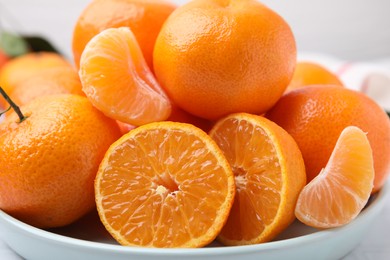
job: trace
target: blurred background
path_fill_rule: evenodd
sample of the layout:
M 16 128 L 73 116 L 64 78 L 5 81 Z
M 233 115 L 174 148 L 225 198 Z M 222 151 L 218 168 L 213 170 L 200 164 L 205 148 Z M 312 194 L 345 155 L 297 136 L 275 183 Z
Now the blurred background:
M 345 0 L 341 1 L 335 0 L 296 0 L 292 1 L 278 0 L 263 0 L 264 3 L 284 17 L 291 26 L 296 37 L 299 53 L 318 53 L 327 54 L 344 60 L 357 61 L 369 61 L 390 58 L 390 0 Z M 69 58 L 71 57 L 71 42 L 73 27 L 80 13 L 91 0 L 0 0 L 0 16 L 1 26 L 12 31 L 26 34 L 40 34 L 48 39 L 63 53 Z M 172 0 L 178 4 L 184 4 L 187 0 Z

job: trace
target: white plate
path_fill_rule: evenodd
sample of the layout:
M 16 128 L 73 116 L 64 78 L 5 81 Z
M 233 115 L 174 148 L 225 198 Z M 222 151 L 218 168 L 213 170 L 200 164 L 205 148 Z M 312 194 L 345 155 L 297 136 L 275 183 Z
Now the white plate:
M 305 226 L 297 221 L 293 224 L 273 242 L 248 246 L 224 247 L 215 243 L 206 248 L 192 249 L 157 249 L 126 247 L 118 245 L 104 229 L 100 223 L 95 211 L 76 223 L 67 227 L 48 230 L 43 230 L 33 227 L 15 219 L 0 210 L 0 234 L 5 242 L 14 250 L 23 257 L 27 259 L 59 259 L 91 259 L 98 260 L 102 259 L 119 260 L 125 259 L 154 260 L 182 259 L 189 260 L 223 260 L 238 259 L 242 260 L 257 259 L 338 259 L 346 255 L 361 241 L 384 207 L 387 196 L 390 192 L 390 181 L 381 191 L 370 199 L 370 203 L 353 222 L 343 227 L 330 230 L 319 231 Z

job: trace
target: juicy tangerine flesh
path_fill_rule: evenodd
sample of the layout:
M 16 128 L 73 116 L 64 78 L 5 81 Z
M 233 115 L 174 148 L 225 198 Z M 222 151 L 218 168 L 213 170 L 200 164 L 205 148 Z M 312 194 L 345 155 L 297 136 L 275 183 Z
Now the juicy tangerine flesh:
M 328 228 L 341 226 L 346 224 L 353 220 L 360 212 L 366 204 L 370 196 L 373 185 L 374 177 L 373 157 L 371 147 L 365 133 L 361 129 L 351 126 L 344 129 L 338 140 L 328 163 L 318 176 L 311 181 L 302 191 L 299 197 L 295 211 L 297 218 L 307 225 L 319 228 Z
M 269 241 L 287 227 L 294 219 L 294 213 L 295 203 L 301 190 L 306 182 L 303 159 L 295 142 L 285 131 L 270 121 L 262 117 L 243 113 L 232 115 L 220 120 L 211 130 L 210 135 L 217 143 L 223 151 L 233 170 L 235 176 L 236 196 L 230 215 L 227 222 L 219 236 L 220 241 L 228 245 L 249 244 Z
M 164 120 L 170 115 L 171 107 L 169 100 L 161 88 L 146 64 L 139 46 L 133 34 L 130 29 L 123 27 L 122 28 L 108 29 L 95 36 L 87 45 L 81 57 L 80 66 L 80 78 L 83 86 L 83 90 L 91 102 L 106 115 L 122 122 L 134 125 L 140 125 L 151 122 Z
M 111 146 L 106 155 L 100 167 L 95 183 L 96 198 L 97 208 L 101 219 L 106 228 L 118 242 L 124 245 L 151 247 L 201 247 L 215 239 L 225 222 L 232 204 L 234 195 L 234 183 L 233 174 L 226 160 L 218 147 L 207 134 L 192 125 L 172 122 L 161 122 L 142 126 L 131 131 Z

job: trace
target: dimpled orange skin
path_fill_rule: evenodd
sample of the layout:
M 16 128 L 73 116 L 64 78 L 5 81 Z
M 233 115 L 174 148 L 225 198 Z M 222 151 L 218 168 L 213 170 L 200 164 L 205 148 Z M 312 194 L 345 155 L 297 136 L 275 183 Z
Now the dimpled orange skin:
M 105 29 L 111 28 L 130 27 L 136 38 L 142 50 L 145 59 L 150 68 L 153 68 L 152 62 L 153 50 L 155 41 L 162 25 L 166 19 L 177 6 L 168 1 L 158 0 L 95 0 L 87 7 L 80 16 L 76 24 L 73 34 L 73 40 L 72 45 L 75 64 L 78 68 L 81 55 L 86 45 L 92 37 Z
M 333 73 L 324 67 L 318 64 L 311 62 L 299 62 L 296 64 L 296 68 L 290 83 L 286 91 L 290 91 L 294 89 L 304 87 L 304 86 L 325 84 L 330 85 L 336 85 L 341 87 L 344 85 L 339 78 Z
M 201 129 L 206 132 L 206 133 L 210 131 L 214 123 L 214 122 L 201 118 L 200 118 L 188 113 L 176 106 L 172 106 L 172 111 L 170 116 L 165 121 L 179 122 L 184 123 L 188 123 L 193 125 Z
M 61 56 L 55 53 L 43 52 L 36 53 L 31 53 L 20 56 L 11 60 L 6 63 L 0 72 L 0 84 L 4 90 L 8 93 L 12 91 L 15 85 L 31 77 L 39 74 L 43 72 L 47 69 L 56 68 L 72 68 L 71 64 L 67 61 Z
M 29 78 L 16 85 L 14 91 L 11 93 L 9 95 L 14 102 L 20 106 L 21 106 L 39 97 L 48 95 L 63 94 L 75 94 L 85 96 L 84 92 L 82 90 L 82 86 L 77 72 L 72 68 L 55 68 L 47 70 L 43 73 Z
M 116 122 L 106 117 L 89 103 L 87 98 L 75 95 L 44 96 L 20 108 L 27 117 L 21 124 L 15 112 L 8 116 L 4 122 L 0 124 L 0 208 L 15 217 L 29 224 L 43 228 L 63 226 L 73 222 L 95 207 L 93 183 L 101 160 L 109 146 L 120 137 L 120 132 Z
M 287 86 L 293 74 L 296 62 L 296 47 L 294 37 L 288 24 L 278 15 L 255 0 L 196 0 L 176 9 L 166 21 L 156 41 L 154 52 L 154 70 L 158 80 L 175 104 L 190 113 L 203 118 L 214 120 L 234 112 L 245 112 L 259 114 L 265 112 L 280 98 Z
M 378 191 L 383 185 L 390 172 L 390 121 L 383 109 L 371 99 L 364 94 L 348 89 L 335 86 L 324 85 L 322 86 L 311 86 L 299 89 L 293 90 L 282 97 L 272 109 L 267 112 L 266 117 L 272 120 L 286 130 L 296 141 L 302 153 L 305 163 L 308 182 L 320 173 L 321 169 L 325 167 L 342 130 L 348 126 L 357 126 L 367 133 L 367 137 L 372 148 L 373 152 L 375 175 L 373 192 Z

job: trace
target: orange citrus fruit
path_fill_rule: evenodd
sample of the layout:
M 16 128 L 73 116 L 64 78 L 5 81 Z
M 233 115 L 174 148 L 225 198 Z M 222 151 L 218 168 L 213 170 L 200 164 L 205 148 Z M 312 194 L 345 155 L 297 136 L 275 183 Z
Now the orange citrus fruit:
M 299 193 L 306 183 L 306 177 L 303 159 L 298 147 L 292 137 L 284 130 L 271 121 L 263 117 L 242 113 L 231 115 L 218 121 L 209 133 L 222 150 L 231 166 L 235 177 L 236 191 L 236 197 L 229 217 L 219 236 L 220 241 L 228 245 L 238 245 L 259 243 L 269 241 L 281 232 L 295 219 L 294 212 L 295 206 Z
M 138 127 L 123 136 L 109 148 L 100 166 L 95 182 L 96 205 L 102 222 L 110 233 L 120 244 L 125 245 L 151 247 L 201 247 L 213 241 L 222 228 L 226 221 L 234 199 L 235 190 L 233 173 L 225 157 L 213 140 L 201 130 L 189 124 L 170 122 L 157 122 Z
M 294 74 L 292 79 L 286 91 L 311 85 L 330 85 L 343 86 L 343 84 L 339 78 L 333 73 L 324 67 L 319 64 L 311 62 L 298 62 L 296 66 Z
M 387 115 L 381 107 L 371 99 L 363 94 L 349 89 L 325 85 L 323 86 L 315 86 L 298 89 L 292 91 L 283 96 L 273 108 L 267 112 L 266 117 L 275 122 L 291 134 L 296 141 L 302 153 L 305 163 L 308 181 L 312 180 L 326 165 L 329 159 L 338 138 L 342 130 L 348 126 L 352 125 L 360 128 L 366 133 L 373 151 L 375 175 L 374 187 L 373 192 L 377 191 L 384 183 L 390 171 L 390 121 Z
M 21 106 L 39 97 L 47 95 L 62 94 L 71 94 L 84 95 L 79 77 L 77 72 L 72 68 L 55 68 L 51 69 L 47 69 L 44 73 L 33 76 L 23 81 L 16 85 L 14 89 L 9 95 L 15 103 Z
M 176 106 L 172 106 L 172 112 L 168 118 L 164 121 L 170 121 L 175 122 L 186 123 L 191 124 L 201 129 L 206 132 L 207 132 L 211 129 L 213 122 L 210 121 L 202 118 L 197 117 L 188 113 Z M 119 122 L 117 122 L 120 128 L 122 133 L 124 134 L 135 128 L 137 126 L 135 126 L 117 121 Z
M 76 67 L 79 67 L 79 63 L 81 55 L 86 45 L 92 37 L 104 30 L 110 28 L 129 27 L 133 32 L 141 48 L 146 61 L 149 67 L 152 68 L 152 61 L 154 45 L 156 39 L 162 25 L 166 19 L 176 7 L 172 2 L 161 0 L 94 0 L 87 6 L 80 16 L 76 24 L 73 34 L 73 41 L 72 41 L 74 60 Z
M 188 123 L 193 125 L 201 129 L 206 132 L 210 131 L 213 124 L 213 122 L 193 115 L 188 113 L 180 108 L 176 106 L 172 106 L 172 110 L 171 115 L 165 120 L 168 121 L 179 122 L 184 123 Z
M 71 64 L 65 60 L 62 56 L 54 53 L 44 52 L 40 52 L 38 53 L 30 53 L 20 56 L 9 61 L 4 65 L 0 72 L 0 85 L 7 93 L 11 93 L 16 85 L 21 82 L 35 75 L 44 73 L 47 69 L 56 68 L 72 68 Z
M 154 70 L 158 80 L 174 103 L 186 111 L 198 117 L 214 120 L 234 112 L 263 113 L 276 103 L 285 90 L 290 81 L 294 71 L 296 60 L 296 47 L 294 37 L 288 24 L 277 14 L 257 1 L 253 0 L 195 0 L 176 9 L 169 17 L 163 26 L 155 44 L 154 55 Z
M 330 228 L 344 225 L 352 221 L 360 212 L 366 204 L 370 196 L 373 186 L 374 174 L 372 151 L 368 140 L 365 133 L 357 127 L 349 126 L 342 131 L 329 160 L 326 166 L 302 191 L 300 195 L 296 206 L 295 213 L 298 219 L 307 225 L 319 228 Z
M 137 127 L 130 124 L 127 124 L 120 121 L 117 121 L 117 123 L 121 132 L 122 136 L 123 135 L 127 133 L 131 130 Z
M 107 149 L 120 135 L 117 124 L 112 120 L 106 117 L 91 105 L 87 98 L 76 95 L 65 94 L 61 95 L 46 96 L 36 99 L 21 108 L 26 118 L 21 122 L 15 113 L 11 113 L 0 125 L 0 208 L 6 212 L 22 221 L 35 226 L 45 228 L 63 226 L 71 223 L 95 207 L 94 198 L 94 180 L 100 163 Z
M 93 37 L 91 41 L 87 44 L 80 61 L 80 77 L 85 94 L 95 107 L 96 107 L 109 117 L 131 125 L 140 125 L 151 122 L 164 120 L 171 114 L 171 107 L 169 99 L 163 91 L 146 64 L 138 44 L 133 34 L 129 28 L 123 27 L 107 29 Z

